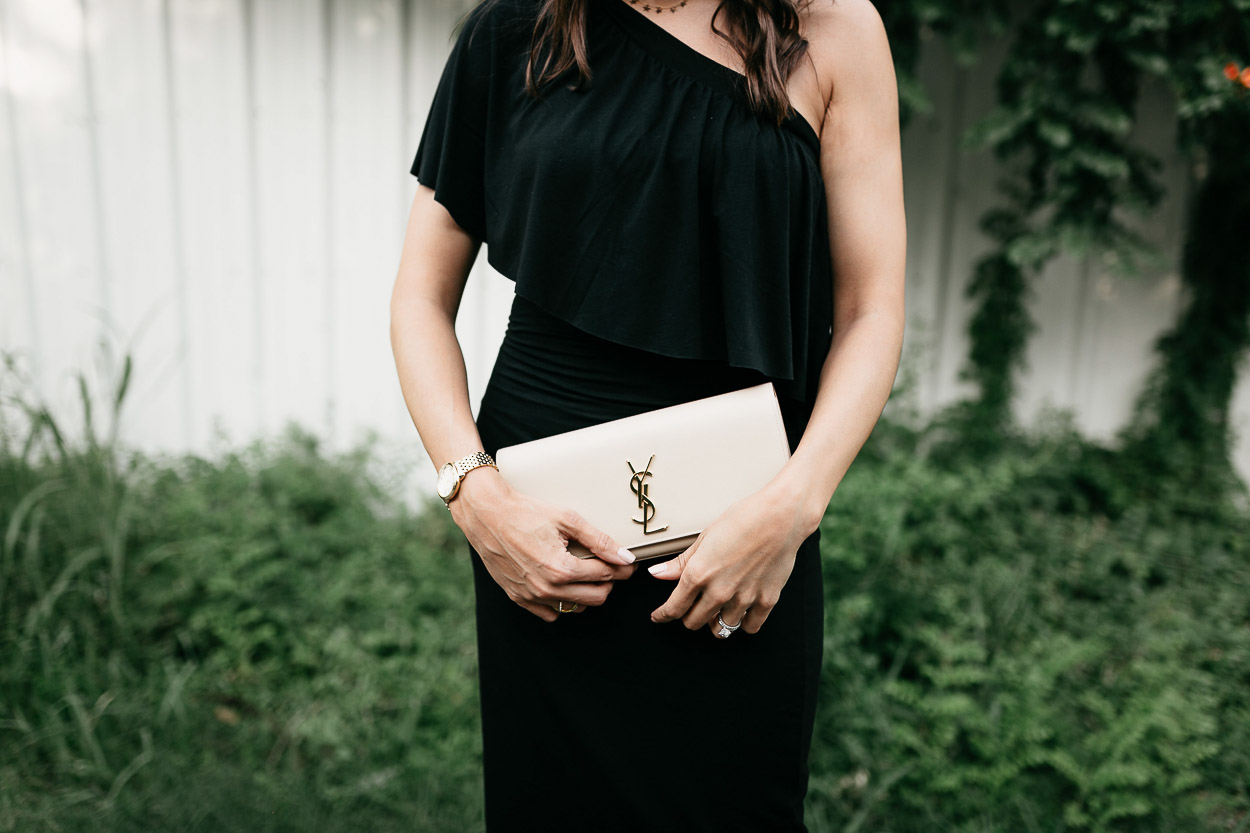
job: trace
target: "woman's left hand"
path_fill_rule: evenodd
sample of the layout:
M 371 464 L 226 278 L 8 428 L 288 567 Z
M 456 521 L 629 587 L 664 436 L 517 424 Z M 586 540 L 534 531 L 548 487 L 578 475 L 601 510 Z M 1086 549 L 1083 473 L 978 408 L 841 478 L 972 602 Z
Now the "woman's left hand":
M 658 578 L 678 581 L 669 599 L 652 613 L 651 621 L 661 623 L 680 618 L 691 631 L 707 625 L 714 633 L 719 630 L 718 612 L 727 625 L 741 624 L 742 630 L 755 634 L 766 621 L 792 571 L 800 544 L 814 531 L 793 496 L 778 488 L 766 488 L 732 505 L 697 537 L 690 547 L 672 559 L 648 568 Z

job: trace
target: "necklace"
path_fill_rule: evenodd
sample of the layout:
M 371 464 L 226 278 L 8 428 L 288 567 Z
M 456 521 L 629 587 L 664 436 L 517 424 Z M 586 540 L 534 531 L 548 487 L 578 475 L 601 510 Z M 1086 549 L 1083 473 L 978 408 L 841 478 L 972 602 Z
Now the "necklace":
M 632 5 L 639 6 L 644 12 L 655 11 L 658 15 L 666 11 L 675 13 L 677 9 L 686 5 L 689 0 L 684 0 L 672 6 L 663 7 L 646 3 L 640 3 L 639 0 L 628 0 Z

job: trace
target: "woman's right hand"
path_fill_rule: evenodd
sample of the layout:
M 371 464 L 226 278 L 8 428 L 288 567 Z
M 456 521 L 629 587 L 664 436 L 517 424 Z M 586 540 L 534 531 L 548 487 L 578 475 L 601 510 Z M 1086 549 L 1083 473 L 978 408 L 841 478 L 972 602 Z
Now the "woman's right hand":
M 554 621 L 559 615 L 554 608 L 559 603 L 593 606 L 603 605 L 615 580 L 629 578 L 635 570 L 634 556 L 575 512 L 527 496 L 510 487 L 496 469 L 481 466 L 462 479 L 457 496 L 449 503 L 454 522 L 459 526 L 493 578 L 514 602 L 545 621 Z M 597 557 L 584 559 L 575 557 L 566 549 L 571 538 L 580 542 Z

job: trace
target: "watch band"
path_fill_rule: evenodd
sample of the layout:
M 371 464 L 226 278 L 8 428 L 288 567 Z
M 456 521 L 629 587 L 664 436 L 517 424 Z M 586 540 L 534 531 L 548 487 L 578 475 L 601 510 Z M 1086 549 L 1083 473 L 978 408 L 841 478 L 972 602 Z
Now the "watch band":
M 488 466 L 498 469 L 497 465 L 490 455 L 482 451 L 478 451 L 456 461 L 447 463 L 440 469 L 438 491 L 446 506 L 450 510 L 451 501 L 458 495 L 461 481 L 469 472 L 479 467 Z
M 453 463 L 458 476 L 462 479 L 469 471 L 480 466 L 487 465 L 497 468 L 495 461 L 487 454 L 483 451 L 477 451 Z

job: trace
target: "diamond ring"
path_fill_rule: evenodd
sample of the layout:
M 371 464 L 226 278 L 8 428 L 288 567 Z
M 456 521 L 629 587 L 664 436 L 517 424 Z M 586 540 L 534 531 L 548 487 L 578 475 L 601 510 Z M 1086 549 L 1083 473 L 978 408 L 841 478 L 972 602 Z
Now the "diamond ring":
M 716 638 L 725 639 L 741 627 L 741 620 L 738 624 L 730 626 L 723 620 L 722 616 L 718 612 L 717 621 L 720 629 L 715 632 Z

